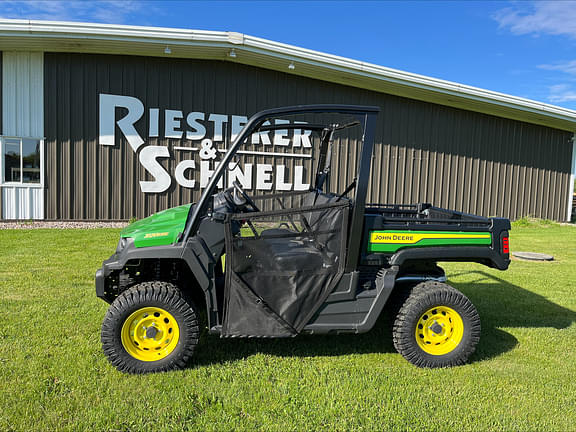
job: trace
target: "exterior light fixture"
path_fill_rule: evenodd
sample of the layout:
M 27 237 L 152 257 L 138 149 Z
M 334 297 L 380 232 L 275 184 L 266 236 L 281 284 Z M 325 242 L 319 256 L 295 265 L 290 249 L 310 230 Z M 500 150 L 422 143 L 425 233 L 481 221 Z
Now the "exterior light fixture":
M 293 70 L 295 69 L 295 65 L 294 62 L 291 62 L 288 67 L 288 69 Z
M 229 57 L 234 58 L 238 57 L 237 56 L 237 55 L 234 48 L 232 48 L 229 53 Z
M 168 46 L 167 45 L 164 51 L 165 54 L 171 54 L 172 52 L 170 47 Z

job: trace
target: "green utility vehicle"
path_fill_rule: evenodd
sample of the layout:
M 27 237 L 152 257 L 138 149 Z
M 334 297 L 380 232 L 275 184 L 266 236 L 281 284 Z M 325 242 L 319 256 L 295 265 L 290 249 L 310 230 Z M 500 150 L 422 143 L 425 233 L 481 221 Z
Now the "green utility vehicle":
M 410 362 L 421 367 L 441 367 L 465 364 L 480 338 L 480 320 L 476 310 L 467 297 L 449 285 L 438 261 L 471 261 L 502 270 L 509 268 L 508 231 L 511 225 L 507 219 L 479 217 L 426 204 L 406 205 L 366 204 L 367 190 L 386 186 L 371 183 L 371 164 L 378 107 L 335 105 L 309 105 L 263 111 L 253 116 L 223 154 L 223 148 L 212 152 L 215 169 L 198 202 L 166 210 L 132 224 L 122 231 L 117 250 L 96 273 L 96 295 L 111 304 L 102 324 L 101 338 L 105 354 L 113 365 L 123 372 L 142 373 L 184 368 L 194 354 L 201 333 L 200 315 L 211 333 L 223 337 L 292 337 L 302 334 L 365 333 L 372 328 L 386 305 L 397 303 L 392 333 L 395 348 Z M 272 155 L 287 162 L 277 172 L 276 189 L 290 189 L 283 192 L 249 195 L 239 180 L 249 183 L 248 166 Z M 269 164 L 257 169 L 259 188 L 272 189 L 273 166 Z M 286 178 L 286 173 L 301 174 L 310 172 L 310 184 Z M 338 163 L 341 173 L 356 173 L 357 178 L 330 175 L 332 164 Z M 230 187 L 218 189 L 225 179 Z M 240 157 L 246 158 L 241 171 Z

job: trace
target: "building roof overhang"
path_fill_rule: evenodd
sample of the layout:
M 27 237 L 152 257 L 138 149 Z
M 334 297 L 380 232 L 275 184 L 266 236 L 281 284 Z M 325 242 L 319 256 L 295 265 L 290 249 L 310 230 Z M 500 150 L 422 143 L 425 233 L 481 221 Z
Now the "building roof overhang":
M 523 98 L 398 70 L 233 32 L 194 30 L 87 23 L 0 19 L 0 51 L 70 52 L 129 55 L 217 60 L 239 63 L 380 92 L 547 126 L 572 132 L 576 131 L 576 111 Z M 233 49 L 235 56 L 230 55 Z

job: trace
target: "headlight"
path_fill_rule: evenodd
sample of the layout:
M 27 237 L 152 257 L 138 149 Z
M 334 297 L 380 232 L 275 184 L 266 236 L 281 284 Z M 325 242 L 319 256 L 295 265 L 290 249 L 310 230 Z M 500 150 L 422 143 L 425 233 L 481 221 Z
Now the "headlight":
M 126 246 L 127 242 L 127 238 L 121 238 L 119 241 L 116 251 L 116 253 L 120 253 Z

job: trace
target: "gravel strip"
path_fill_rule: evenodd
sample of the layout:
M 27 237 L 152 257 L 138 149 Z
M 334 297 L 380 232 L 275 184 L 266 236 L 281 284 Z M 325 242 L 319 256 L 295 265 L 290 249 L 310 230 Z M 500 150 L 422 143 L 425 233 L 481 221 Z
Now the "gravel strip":
M 0 222 L 0 230 L 5 229 L 43 229 L 47 228 L 52 229 L 86 229 L 109 228 L 122 228 L 128 225 L 128 222 L 109 222 L 105 221 L 91 222 L 58 221 L 57 221 L 20 221 L 16 222 Z

